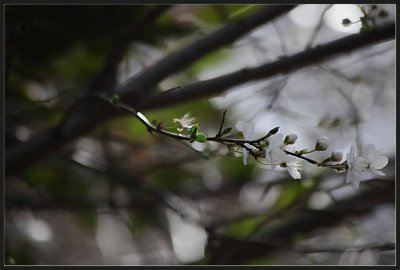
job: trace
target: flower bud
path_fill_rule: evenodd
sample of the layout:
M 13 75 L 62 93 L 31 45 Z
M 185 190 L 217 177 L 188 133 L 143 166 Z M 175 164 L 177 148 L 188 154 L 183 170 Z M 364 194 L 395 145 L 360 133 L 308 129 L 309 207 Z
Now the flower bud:
M 347 27 L 351 25 L 352 24 L 351 20 L 350 20 L 347 18 L 346 18 L 342 20 L 342 25 L 345 27 Z
M 331 161 L 341 161 L 343 156 L 343 155 L 341 151 L 333 151 L 330 158 Z
M 293 144 L 295 143 L 298 137 L 298 135 L 296 134 L 290 134 L 286 136 L 284 140 L 284 144 L 286 145 Z
M 329 139 L 327 137 L 323 137 L 319 139 L 318 140 L 315 146 L 315 150 L 318 151 L 323 151 L 327 149 L 329 144 Z

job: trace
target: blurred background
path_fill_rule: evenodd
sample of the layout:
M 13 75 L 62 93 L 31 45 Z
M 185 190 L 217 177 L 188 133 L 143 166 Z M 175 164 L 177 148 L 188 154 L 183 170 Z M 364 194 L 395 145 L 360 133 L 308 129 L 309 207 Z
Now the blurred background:
M 146 116 L 168 126 L 188 112 L 199 120 L 202 131 L 211 136 L 218 132 L 223 110 L 227 110 L 225 125 L 235 127 L 237 121 L 253 122 L 264 133 L 279 125 L 281 134 L 297 133 L 296 149 L 312 148 L 319 137 L 326 136 L 331 141 L 328 150 L 309 155 L 318 161 L 328 157 L 333 150 L 341 150 L 345 158 L 352 144 L 362 148 L 373 142 L 389 160 L 385 176 L 362 182 L 358 191 L 345 184 L 345 174 L 303 163 L 301 180 L 293 180 L 285 170 L 270 171 L 251 159 L 245 167 L 239 154 L 227 151 L 226 147 L 211 142 L 191 144 L 151 133 L 132 116 L 117 117 L 98 125 L 95 130 L 64 146 L 61 150 L 5 178 L 5 263 L 12 265 L 154 265 L 211 264 L 312 265 L 395 265 L 395 148 L 396 142 L 395 39 L 346 53 L 289 73 L 239 85 L 209 99 L 197 99 L 156 110 L 145 111 Z M 48 127 L 56 126 L 76 101 L 92 84 L 119 36 L 127 31 L 135 21 L 156 7 L 149 5 L 65 5 L 5 5 L 5 136 L 6 152 Z M 368 13 L 375 28 L 395 21 L 395 5 L 307 5 L 299 6 L 250 32 L 240 39 L 201 58 L 184 70 L 165 79 L 158 86 L 159 92 L 213 78 L 248 67 L 255 67 L 361 31 L 362 23 L 357 21 Z M 166 56 L 234 21 L 258 11 L 263 5 L 175 5 L 165 9 L 142 31 L 138 31 L 118 66 L 115 84 L 121 84 Z M 355 23 L 347 26 L 342 23 L 345 18 Z

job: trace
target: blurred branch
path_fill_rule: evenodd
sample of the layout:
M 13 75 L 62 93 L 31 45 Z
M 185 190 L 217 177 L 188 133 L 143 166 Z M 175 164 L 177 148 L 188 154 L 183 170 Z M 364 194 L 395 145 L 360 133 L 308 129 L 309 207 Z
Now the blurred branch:
M 105 63 L 102 69 L 98 73 L 93 82 L 88 92 L 92 94 L 105 92 L 112 93 L 116 83 L 116 80 L 118 64 L 122 61 L 124 54 L 128 51 L 129 47 L 134 40 L 138 37 L 138 33 L 145 30 L 147 28 L 158 19 L 160 15 L 161 15 L 171 7 L 170 5 L 156 5 L 155 7 L 150 9 L 142 16 L 135 21 L 131 26 L 129 30 L 119 36 L 115 43 L 115 47 L 111 50 Z
M 269 214 L 251 230 L 251 232 L 246 235 L 242 240 L 246 242 L 250 242 L 254 239 L 256 239 L 257 234 L 269 224 L 279 219 L 286 215 L 290 215 L 291 212 L 298 209 L 302 207 L 312 192 L 308 191 L 301 195 L 288 205 Z M 236 256 L 239 251 L 243 248 L 243 244 L 237 245 L 232 245 L 225 250 L 222 254 L 217 253 L 217 255 L 211 258 L 214 264 L 225 264 L 229 262 L 232 258 Z
M 319 22 L 315 29 L 314 30 L 305 48 L 306 49 L 310 49 L 312 46 L 316 38 L 316 37 L 323 25 L 323 18 L 328 10 L 333 6 L 333 4 L 329 4 L 323 11 L 320 16 Z
M 366 32 L 358 34 L 354 34 L 313 48 L 288 57 L 283 57 L 275 62 L 269 63 L 253 68 L 247 68 L 234 72 L 215 78 L 195 83 L 181 88 L 176 91 L 167 94 L 160 98 L 150 105 L 145 109 L 157 108 L 175 105 L 179 103 L 198 98 L 202 98 L 219 94 L 231 87 L 239 85 L 249 81 L 263 79 L 279 74 L 286 74 L 290 72 L 309 65 L 314 64 L 333 56 L 342 53 L 347 53 L 353 50 L 394 38 L 395 30 L 395 24 L 389 25 Z
M 280 73 L 286 73 L 323 60 L 341 53 L 347 53 L 353 50 L 394 38 L 395 32 L 395 23 L 363 33 L 348 36 L 340 39 L 282 59 L 253 68 L 244 69 L 216 78 L 192 84 L 177 90 L 167 93 L 146 107 L 148 109 L 170 106 L 190 100 L 219 94 L 231 87 L 253 80 L 267 78 Z M 109 118 L 116 115 L 115 110 L 101 101 L 94 101 L 90 104 L 86 104 L 85 110 L 80 112 L 60 129 L 52 128 L 39 133 L 32 137 L 24 143 L 7 150 L 5 160 L 6 174 L 15 173 L 35 161 L 43 158 L 60 148 L 67 143 L 88 132 Z M 171 72 L 167 74 L 154 71 L 155 67 L 148 72 L 155 73 L 153 84 L 146 88 L 146 95 L 132 95 L 135 91 L 121 95 L 121 100 L 131 100 L 130 105 L 134 107 L 139 106 L 155 95 L 148 89 L 165 77 L 158 76 L 162 73 L 166 76 L 173 73 L 178 66 L 175 62 L 175 68 L 171 68 Z M 145 74 L 133 79 L 127 85 L 138 82 L 138 88 L 143 87 L 143 82 L 151 79 Z M 187 61 L 179 58 L 183 55 L 178 54 L 176 62 Z M 120 91 L 128 91 L 126 84 Z M 219 38 L 219 43 L 213 45 L 221 45 Z
M 333 226 L 343 221 L 346 217 L 362 216 L 371 212 L 376 206 L 389 203 L 393 205 L 395 197 L 394 181 L 387 181 L 384 186 L 378 189 L 374 188 L 365 188 L 361 190 L 353 196 L 339 201 L 335 204 L 323 210 L 309 210 L 305 205 L 295 211 L 286 219 L 279 222 L 275 225 L 271 225 L 266 232 L 259 236 L 256 240 L 252 239 L 247 244 L 237 244 L 237 240 L 223 240 L 215 238 L 211 235 L 209 241 L 215 247 L 212 251 L 212 263 L 219 262 L 220 254 L 225 254 L 227 249 L 233 245 L 236 245 L 235 253 L 230 256 L 230 260 L 223 263 L 228 264 L 240 264 L 257 257 L 264 256 L 277 250 L 276 246 L 271 243 L 278 243 L 282 247 L 287 247 L 294 243 L 294 235 L 302 234 L 306 234 L 318 228 L 329 227 Z M 259 244 L 260 241 L 268 245 Z
M 123 100 L 129 103 L 136 98 L 147 91 L 163 79 L 188 66 L 195 61 L 212 51 L 225 45 L 230 44 L 252 30 L 264 24 L 289 11 L 295 7 L 294 5 L 274 5 L 267 6 L 258 11 L 250 15 L 243 17 L 224 26 L 218 30 L 196 41 L 184 48 L 176 52 L 172 53 L 160 61 L 155 65 L 143 71 L 129 80 L 126 84 L 122 85 L 118 92 L 122 94 Z

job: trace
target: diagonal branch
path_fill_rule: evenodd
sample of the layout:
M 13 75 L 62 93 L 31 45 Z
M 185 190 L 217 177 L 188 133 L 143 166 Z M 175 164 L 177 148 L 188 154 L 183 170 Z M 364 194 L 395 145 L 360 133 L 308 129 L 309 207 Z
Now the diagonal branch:
M 118 92 L 125 96 L 127 102 L 141 94 L 147 91 L 159 82 L 169 76 L 183 69 L 210 52 L 221 47 L 232 43 L 251 31 L 260 26 L 293 9 L 296 5 L 276 5 L 268 6 L 267 6 L 248 16 L 239 19 L 228 24 L 203 38 L 196 41 L 184 48 L 169 55 L 160 61 L 155 65 L 143 71 L 132 78 L 121 87 Z
M 131 43 L 137 38 L 139 33 L 147 28 L 158 19 L 160 15 L 161 15 L 171 7 L 170 5 L 158 5 L 153 8 L 149 9 L 145 14 L 136 20 L 132 25 L 129 30 L 121 34 L 118 38 L 113 49 L 109 54 L 105 63 L 102 69 L 98 73 L 93 82 L 89 90 L 89 93 L 111 92 L 116 85 L 116 80 L 118 64 L 122 61 L 124 55 L 128 50 Z
M 395 23 L 360 34 L 351 35 L 291 56 L 280 59 L 274 62 L 265 64 L 258 67 L 245 69 L 212 79 L 195 83 L 174 91 L 168 92 L 156 99 L 150 104 L 144 107 L 144 109 L 150 109 L 170 106 L 187 101 L 219 94 L 231 87 L 253 80 L 257 80 L 267 78 L 277 74 L 286 73 L 313 64 L 342 53 L 348 53 L 354 50 L 394 38 L 395 34 Z M 49 129 L 37 134 L 24 143 L 7 150 L 5 158 L 6 172 L 8 174 L 17 172 L 33 162 L 42 158 L 59 149 L 67 143 L 90 131 L 110 118 L 116 115 L 113 107 L 105 104 L 101 100 L 95 101 L 95 100 L 84 108 L 87 110 L 83 113 L 78 111 L 77 115 L 64 125 L 61 131 L 54 128 Z M 131 100 L 129 93 L 125 95 L 121 94 L 121 99 L 132 107 L 136 107 L 146 103 L 146 100 L 152 99 L 155 95 L 150 92 L 145 95 L 133 95 Z M 124 97 L 130 99 L 131 102 L 127 102 Z
M 165 94 L 146 108 L 158 108 L 172 105 L 194 99 L 207 97 L 219 94 L 229 88 L 254 80 L 264 79 L 279 74 L 285 74 L 309 65 L 315 64 L 335 55 L 342 53 L 347 53 L 352 51 L 378 42 L 382 42 L 389 39 L 393 39 L 395 34 L 395 25 L 391 24 L 362 34 L 354 34 L 314 48 L 299 53 L 291 56 L 282 58 L 275 62 L 269 63 L 253 68 L 247 68 L 221 76 L 216 78 L 198 82 L 181 88 L 173 92 Z

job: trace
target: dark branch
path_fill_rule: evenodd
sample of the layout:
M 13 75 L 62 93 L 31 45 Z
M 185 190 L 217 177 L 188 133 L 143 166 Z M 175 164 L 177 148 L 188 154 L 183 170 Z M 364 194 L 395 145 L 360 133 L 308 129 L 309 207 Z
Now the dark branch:
M 285 221 L 279 222 L 275 225 L 270 225 L 267 231 L 259 236 L 251 242 L 242 245 L 241 239 L 236 239 L 232 241 L 228 239 L 215 238 L 211 234 L 209 240 L 210 245 L 217 247 L 211 253 L 212 258 L 210 263 L 215 264 L 220 262 L 220 257 L 224 255 L 233 246 L 237 246 L 229 261 L 222 262 L 225 264 L 242 264 L 252 259 L 270 254 L 277 251 L 277 246 L 273 243 L 278 243 L 282 247 L 290 247 L 294 242 L 294 236 L 301 234 L 306 235 L 316 229 L 324 227 L 331 227 L 341 222 L 348 217 L 363 216 L 369 213 L 378 205 L 389 203 L 394 203 L 395 198 L 394 183 L 391 182 L 384 185 L 384 187 L 378 189 L 374 188 L 367 188 L 362 190 L 351 197 L 342 200 L 324 210 L 310 210 L 305 206 L 291 213 L 289 218 Z M 269 243 L 269 245 L 264 244 Z
M 217 95 L 232 87 L 254 80 L 264 79 L 275 75 L 288 73 L 311 64 L 316 64 L 328 58 L 341 53 L 348 53 L 356 49 L 371 45 L 378 42 L 382 42 L 389 39 L 393 39 L 395 35 L 395 25 L 391 24 L 381 28 L 377 28 L 368 32 L 358 34 L 354 34 L 316 47 L 282 59 L 253 68 L 247 68 L 215 78 L 199 82 L 183 87 L 179 90 L 165 95 L 146 108 L 158 108 L 172 105 L 190 100 Z
M 170 5 L 159 5 L 155 7 L 150 9 L 142 16 L 135 21 L 132 25 L 129 30 L 124 33 L 120 35 L 113 49 L 109 54 L 107 59 L 103 67 L 97 75 L 92 84 L 88 92 L 92 94 L 94 93 L 111 92 L 115 86 L 117 73 L 118 64 L 122 61 L 123 57 L 128 50 L 130 45 L 137 38 L 139 33 L 147 28 L 158 19 L 160 15 L 161 15 L 171 7 Z
M 122 94 L 123 100 L 129 103 L 132 99 L 136 99 L 138 95 L 145 93 L 159 82 L 168 76 L 173 74 L 183 69 L 210 52 L 221 47 L 232 43 L 259 26 L 271 21 L 277 17 L 293 9 L 296 5 L 276 5 L 272 6 L 267 6 L 250 15 L 228 24 L 216 31 L 178 51 L 169 55 L 160 61 L 155 65 L 143 71 L 132 78 L 119 89 L 118 93 Z

